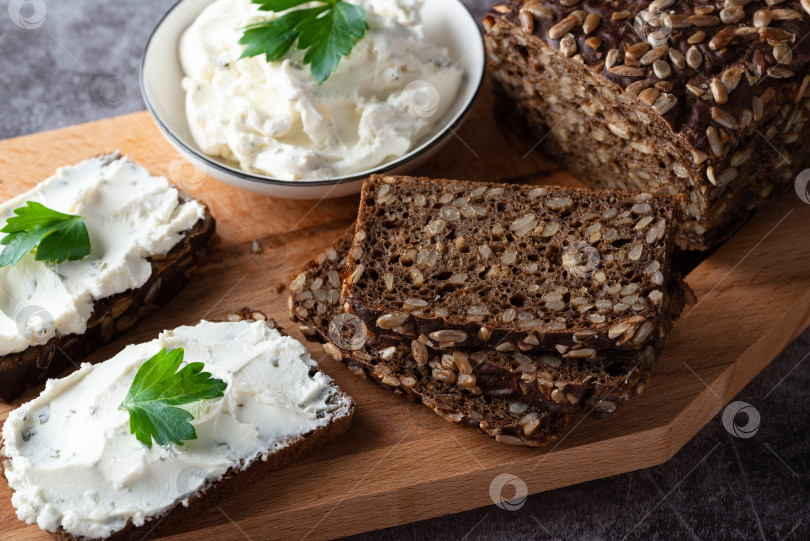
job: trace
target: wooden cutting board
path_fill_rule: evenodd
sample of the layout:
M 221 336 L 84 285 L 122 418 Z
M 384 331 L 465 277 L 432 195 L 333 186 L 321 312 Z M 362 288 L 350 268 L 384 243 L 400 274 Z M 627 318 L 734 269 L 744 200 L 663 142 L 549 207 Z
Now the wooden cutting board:
M 323 368 L 356 400 L 358 407 L 353 428 L 340 439 L 246 489 L 172 534 L 170 539 L 326 539 L 377 529 L 493 504 L 489 485 L 502 472 L 518 476 L 534 493 L 656 465 L 668 460 L 810 323 L 810 208 L 791 192 L 758 214 L 738 235 L 699 264 L 686 278 L 701 302 L 687 309 L 677 324 L 647 393 L 632 401 L 622 418 L 608 421 L 581 420 L 559 444 L 540 450 L 499 445 L 473 429 L 452 426 L 422 406 L 414 405 L 355 376 L 312 344 L 308 346 Z M 187 288 L 162 311 L 91 357 L 96 361 L 112 356 L 128 343 L 152 339 L 163 329 L 224 315 L 245 305 L 265 310 L 300 338 L 286 316 L 286 292 L 277 291 L 293 272 L 327 246 L 353 221 L 359 200 L 355 197 L 315 202 L 278 200 L 240 191 L 208 178 L 201 178 L 169 147 L 145 112 L 0 142 L 0 195 L 7 197 L 20 193 L 50 175 L 56 167 L 118 149 L 157 174 L 167 175 L 186 191 L 208 204 L 217 219 L 221 240 Z M 542 183 L 575 184 L 574 180 L 533 148 L 537 142 L 512 133 L 495 107 L 487 86 L 470 117 L 444 151 L 416 173 L 438 177 Z M 0 480 L 0 539 L 48 539 L 46 534 L 15 519 L 7 484 Z M 0 421 L 15 406 L 0 405 Z M 39 390 L 33 390 L 16 403 L 30 399 Z

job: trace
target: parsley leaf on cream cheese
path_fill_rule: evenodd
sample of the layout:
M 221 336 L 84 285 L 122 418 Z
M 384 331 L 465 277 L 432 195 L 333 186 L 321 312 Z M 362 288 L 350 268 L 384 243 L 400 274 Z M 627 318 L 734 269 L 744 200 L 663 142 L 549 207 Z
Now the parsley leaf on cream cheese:
M 89 235 L 83 217 L 66 214 L 55 211 L 37 202 L 28 201 L 26 206 L 13 210 L 15 216 L 8 219 L 6 224 L 0 231 L 7 234 L 0 242 L 5 248 L 0 256 L 0 267 L 16 264 L 25 255 L 36 249 L 35 260 L 60 263 L 66 260 L 78 260 L 89 254 L 91 250 Z
M 222 397 L 227 384 L 222 380 L 212 377 L 210 373 L 202 372 L 204 364 L 200 362 L 189 363 L 177 372 L 184 356 L 184 349 L 180 348 L 167 352 L 165 348 L 140 367 L 126 396 L 118 408 L 128 411 L 130 415 L 130 433 L 151 449 L 153 438 L 160 446 L 166 446 L 170 442 L 183 446 L 183 441 L 197 439 L 196 431 L 189 421 L 194 419 L 192 414 L 178 406 L 203 400 Z
M 247 26 L 239 43 L 246 46 L 240 58 L 259 56 L 264 53 L 268 62 L 279 60 L 295 45 L 298 50 L 306 50 L 303 60 L 304 65 L 310 65 L 312 74 L 320 86 L 337 68 L 342 57 L 349 55 L 359 39 L 363 37 L 368 28 L 366 12 L 362 7 L 339 0 L 325 0 L 319 6 L 303 9 L 293 10 L 277 18 Z M 252 0 L 263 11 L 281 12 L 308 3 L 310 0 Z

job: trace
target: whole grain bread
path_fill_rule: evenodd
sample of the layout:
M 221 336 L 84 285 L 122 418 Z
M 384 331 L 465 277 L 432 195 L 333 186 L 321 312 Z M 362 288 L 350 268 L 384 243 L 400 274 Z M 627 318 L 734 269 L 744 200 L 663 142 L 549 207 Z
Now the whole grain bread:
M 415 338 L 438 348 L 491 346 L 505 350 L 561 350 L 640 349 L 663 331 L 672 302 L 670 283 L 679 200 L 670 196 L 608 190 L 598 191 L 567 188 L 493 184 L 406 177 L 373 176 L 364 183 L 354 241 L 347 260 L 343 288 L 344 311 L 358 316 L 373 334 Z
M 344 268 L 354 233 L 353 228 L 344 233 L 335 244 L 306 265 L 302 272 L 292 279 L 288 300 L 291 320 L 300 324 L 299 329 L 308 340 L 322 344 L 326 353 L 334 359 L 344 363 L 356 375 L 370 379 L 381 387 L 405 396 L 412 402 L 423 404 L 448 421 L 478 428 L 501 443 L 531 446 L 541 446 L 557 440 L 566 429 L 573 416 L 569 413 L 551 413 L 544 409 L 482 394 L 479 390 L 444 382 L 434 378 L 430 367 L 418 363 L 403 350 L 396 355 L 378 354 L 370 335 L 365 334 L 362 323 L 355 317 L 342 313 L 337 290 L 340 285 L 340 269 Z
M 413 402 L 423 404 L 449 422 L 477 428 L 500 443 L 533 447 L 540 447 L 556 441 L 566 432 L 573 417 L 571 413 L 551 413 L 540 407 L 468 392 L 462 388 L 433 379 L 428 368 L 420 367 L 413 362 L 397 363 L 385 362 L 377 357 L 368 358 L 345 351 L 339 358 L 356 375 L 369 378 L 380 387 L 404 396 Z
M 353 401 L 333 383 L 329 400 L 336 404 L 340 404 L 344 414 L 335 417 L 330 423 L 292 441 L 286 446 L 264 457 L 259 455 L 242 468 L 231 468 L 219 479 L 209 481 L 206 485 L 188 498 L 186 504 L 179 501 L 159 516 L 149 517 L 142 525 L 137 526 L 130 521 L 124 528 L 107 537 L 104 541 L 140 541 L 161 536 L 179 525 L 188 521 L 229 496 L 237 493 L 250 484 L 270 473 L 280 469 L 311 449 L 324 444 L 336 438 L 350 428 L 355 408 Z M 228 316 L 228 321 L 252 320 L 257 321 L 266 321 L 269 326 L 277 329 L 284 334 L 273 319 L 268 319 L 263 312 L 248 308 L 244 308 Z M 85 537 L 79 537 L 72 535 L 60 528 L 58 532 L 51 532 L 52 537 L 59 541 L 93 541 Z
M 810 7 L 805 0 L 746 2 L 590 0 L 567 2 L 513 0 L 497 3 L 483 21 L 490 71 L 499 91 L 543 140 L 543 148 L 552 154 L 579 179 L 594 187 L 635 189 L 686 194 L 688 206 L 676 240 L 682 248 L 707 250 L 731 236 L 755 209 L 790 187 L 799 172 L 810 166 L 810 91 L 810 40 Z
M 206 248 L 215 233 L 216 223 L 206 206 L 205 214 L 166 255 L 157 255 L 150 258 L 152 273 L 143 286 L 101 299 L 96 300 L 84 334 L 57 335 L 44 344 L 30 347 L 21 352 L 0 356 L 0 400 L 10 402 L 19 396 L 26 388 L 43 383 L 46 379 L 59 373 L 69 365 L 81 362 L 97 347 L 107 343 L 132 327 L 141 319 L 149 316 L 179 292 L 206 258 Z M 180 192 L 181 201 L 191 200 L 190 196 Z M 114 154 L 108 158 L 112 160 L 121 156 Z
M 500 402 L 514 404 L 513 408 L 535 407 L 540 411 L 559 413 L 587 412 L 598 418 L 617 417 L 631 397 L 642 393 L 650 381 L 653 365 L 665 337 L 660 337 L 640 351 L 596 352 L 592 355 L 565 357 L 558 352 L 500 352 L 493 348 L 457 349 L 451 352 L 434 350 L 417 341 L 380 341 L 354 316 L 342 314 L 337 296 L 340 272 L 351 246 L 353 230 L 348 230 L 335 244 L 308 264 L 292 281 L 288 300 L 291 319 L 300 323 L 301 333 L 310 340 L 322 343 L 328 354 L 352 367 L 359 367 L 373 379 L 407 394 L 409 386 L 401 384 L 405 366 L 410 372 L 404 375 L 406 383 L 420 382 L 431 379 L 445 390 L 452 389 L 468 396 L 486 395 Z M 672 313 L 679 313 L 683 305 L 683 294 L 673 285 Z

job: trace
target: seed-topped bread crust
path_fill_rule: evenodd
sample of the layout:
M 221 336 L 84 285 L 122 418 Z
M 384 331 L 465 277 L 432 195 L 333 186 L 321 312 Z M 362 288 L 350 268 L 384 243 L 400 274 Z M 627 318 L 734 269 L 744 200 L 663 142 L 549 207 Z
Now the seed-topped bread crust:
M 573 0 L 564 1 L 516 0 L 498 3 L 484 19 L 490 70 L 499 90 L 536 132 L 546 134 L 543 147 L 562 158 L 560 162 L 582 180 L 596 187 L 654 190 L 688 195 L 687 213 L 677 239 L 682 248 L 707 249 L 720 243 L 741 226 L 751 211 L 792 182 L 796 175 L 809 165 L 810 113 L 810 42 L 802 39 L 810 33 L 810 4 L 805 0 L 742 1 L 692 0 L 629 1 Z
M 302 324 L 300 329 L 307 338 L 324 344 L 324 349 L 333 357 L 353 366 L 362 366 L 364 371 L 379 381 L 386 379 L 388 387 L 399 387 L 403 369 L 408 368 L 411 372 L 404 376 L 408 382 L 430 379 L 444 385 L 444 389 L 456 388 L 474 396 L 482 394 L 513 404 L 516 410 L 535 406 L 541 411 L 568 413 L 583 411 L 600 418 L 617 416 L 631 397 L 641 393 L 649 383 L 655 358 L 666 336 L 660 336 L 641 351 L 596 352 L 583 349 L 570 351 L 571 355 L 564 355 L 559 352 L 502 352 L 494 348 L 460 349 L 453 351 L 437 351 L 416 340 L 379 340 L 357 318 L 341 313 L 339 302 L 319 302 L 318 298 L 334 298 L 339 276 L 352 242 L 353 229 L 345 233 L 334 245 L 307 265 L 292 281 L 289 300 L 290 318 Z M 678 286 L 673 285 L 672 313 L 679 313 L 683 305 L 683 296 Z
M 669 285 L 678 200 L 669 196 L 617 191 L 595 191 L 570 188 L 493 184 L 406 177 L 373 176 L 364 184 L 354 242 L 348 256 L 343 285 L 344 311 L 358 316 L 374 334 L 413 338 L 440 349 L 484 346 L 523 351 L 589 349 L 642 349 L 664 326 L 671 301 Z

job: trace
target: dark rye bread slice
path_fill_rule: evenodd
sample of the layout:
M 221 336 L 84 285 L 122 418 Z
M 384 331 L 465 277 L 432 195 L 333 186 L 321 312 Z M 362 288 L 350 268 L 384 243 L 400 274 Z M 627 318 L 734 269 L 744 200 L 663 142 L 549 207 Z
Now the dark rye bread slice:
M 598 418 L 616 417 L 631 397 L 642 393 L 650 379 L 654 362 L 665 336 L 660 337 L 640 351 L 597 352 L 583 356 L 576 354 L 565 356 L 557 352 L 500 352 L 492 348 L 446 352 L 436 351 L 416 341 L 398 341 L 391 343 L 376 339 L 356 317 L 341 313 L 336 296 L 339 274 L 351 245 L 351 229 L 325 252 L 309 263 L 302 272 L 294 278 L 290 287 L 289 306 L 291 320 L 301 323 L 301 331 L 308 339 L 322 343 L 330 355 L 351 365 L 358 364 L 367 368 L 375 367 L 371 376 L 384 375 L 385 368 L 397 370 L 405 366 L 418 367 L 423 376 L 473 394 L 483 394 L 510 402 L 537 407 L 544 411 L 563 413 L 585 411 Z M 683 295 L 675 288 L 673 313 L 679 313 L 683 305 Z M 317 300 L 333 298 L 332 303 Z
M 332 303 L 313 300 L 313 285 L 324 285 L 328 295 L 340 285 L 335 273 L 345 265 L 345 260 L 353 235 L 353 230 L 349 230 L 331 247 L 307 264 L 303 272 L 293 278 L 289 300 L 290 319 L 301 324 L 300 329 L 308 340 L 322 344 L 326 353 L 336 360 L 344 363 L 356 375 L 370 379 L 381 387 L 405 396 L 412 402 L 423 404 L 448 421 L 477 428 L 502 443 L 538 447 L 557 440 L 570 424 L 572 415 L 568 413 L 561 414 L 499 398 L 492 398 L 474 390 L 440 381 L 432 377 L 432 369 L 403 356 L 397 359 L 375 355 L 376 349 L 362 338 L 361 323 L 357 318 L 341 313 L 339 299 Z M 336 343 L 345 347 L 340 350 Z M 314 291 L 325 289 L 316 287 Z
M 490 71 L 497 89 L 543 140 L 543 146 L 579 179 L 595 187 L 659 190 L 687 195 L 687 211 L 676 239 L 682 248 L 707 250 L 731 236 L 754 210 L 792 186 L 797 174 L 810 165 L 810 91 L 810 5 L 807 0 L 731 1 L 674 1 L 588 0 L 565 2 L 525 0 L 499 2 L 483 20 Z
M 365 358 L 345 350 L 339 357 L 355 375 L 369 378 L 380 387 L 404 396 L 413 403 L 421 403 L 449 422 L 479 429 L 499 443 L 532 447 L 541 447 L 557 441 L 567 430 L 574 415 L 567 413 L 552 413 L 538 407 L 483 395 L 475 395 L 461 388 L 432 379 L 427 368 L 418 366 L 411 361 L 403 364 L 386 363 L 375 357 Z
M 150 315 L 173 297 L 184 287 L 198 267 L 205 262 L 207 246 L 215 234 L 216 222 L 205 205 L 205 214 L 166 255 L 157 255 L 150 258 L 152 273 L 144 286 L 101 299 L 96 300 L 84 334 L 58 335 L 41 345 L 32 346 L 21 352 L 0 356 L 0 400 L 10 402 L 19 396 L 27 388 L 43 383 L 49 378 L 59 373 L 70 364 L 81 362 L 95 349 L 101 345 L 106 344 L 132 327 L 141 319 Z M 180 201 L 189 201 L 192 197 L 180 192 Z M 121 157 L 117 154 L 110 154 L 110 162 Z
M 484 394 L 539 406 L 551 412 L 570 412 L 583 411 L 596 418 L 609 418 L 618 416 L 632 397 L 642 394 L 650 382 L 655 362 L 661 351 L 672 323 L 673 314 L 681 313 L 684 303 L 684 291 L 674 284 L 672 290 L 673 299 L 672 306 L 659 335 L 640 350 L 626 351 L 605 350 L 589 352 L 585 349 L 570 350 L 564 354 L 557 352 L 500 352 L 492 348 L 472 350 L 458 349 L 450 353 L 428 349 L 428 366 L 434 367 L 433 376 L 466 381 L 471 377 L 462 374 L 471 373 L 472 381 Z M 407 352 L 411 358 L 423 357 L 423 350 L 415 340 Z
M 641 349 L 664 326 L 671 298 L 669 287 L 678 201 L 675 197 L 634 192 L 493 184 L 406 177 L 373 176 L 364 183 L 355 237 L 346 265 L 343 288 L 344 310 L 357 316 L 375 333 L 422 339 L 439 348 L 494 346 L 525 351 L 583 347 L 591 349 Z
M 349 401 L 346 414 L 335 418 L 331 423 L 302 436 L 286 447 L 269 455 L 264 460 L 259 454 L 247 467 L 238 470 L 231 467 L 221 478 L 208 482 L 204 487 L 188 498 L 187 504 L 178 501 L 169 509 L 160 515 L 148 518 L 142 526 L 135 526 L 131 521 L 121 530 L 103 539 L 107 541 L 140 541 L 157 537 L 169 532 L 178 525 L 188 522 L 205 510 L 226 498 L 235 494 L 262 477 L 287 465 L 309 450 L 329 442 L 341 435 L 350 428 L 355 408 L 353 401 L 333 383 L 333 392 L 330 397 L 336 404 L 338 400 Z M 268 319 L 263 312 L 247 308 L 241 310 L 228 316 L 227 321 L 253 320 L 258 321 L 266 321 L 268 325 L 284 334 L 273 319 Z M 61 529 L 56 532 L 50 532 L 53 538 L 59 541 L 92 541 L 88 538 L 74 536 Z M 0 461 L 0 467 L 6 458 Z

